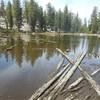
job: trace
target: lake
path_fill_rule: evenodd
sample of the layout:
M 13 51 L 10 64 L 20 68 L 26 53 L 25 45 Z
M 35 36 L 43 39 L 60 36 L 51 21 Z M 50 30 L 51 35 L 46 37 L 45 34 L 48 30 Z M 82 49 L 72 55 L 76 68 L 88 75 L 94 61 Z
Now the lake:
M 82 67 L 89 73 L 90 73 L 99 68 L 100 68 L 100 39 L 96 37 L 76 36 L 70 35 L 72 36 L 60 36 L 62 37 L 57 36 L 53 37 L 40 35 L 40 36 L 25 35 L 23 34 L 24 35 L 11 36 L 7 39 L 5 44 L 0 46 L 0 100 L 28 100 L 28 98 L 30 98 L 33 92 L 40 87 L 51 78 L 49 77 L 53 75 L 51 74 L 56 71 L 57 65 L 62 58 L 62 57 L 56 50 L 56 48 L 60 48 L 63 51 L 68 51 L 68 56 L 72 58 L 71 59 L 75 60 L 77 56 L 81 53 L 85 51 L 87 51 L 87 54 L 85 58 L 82 63 Z M 100 85 L 100 74 L 97 74 L 99 75 L 95 78 L 94 78 Z M 10 50 L 5 50 L 11 46 L 14 45 L 16 46 Z M 73 77 L 73 81 L 79 74 L 77 72 L 76 77 Z

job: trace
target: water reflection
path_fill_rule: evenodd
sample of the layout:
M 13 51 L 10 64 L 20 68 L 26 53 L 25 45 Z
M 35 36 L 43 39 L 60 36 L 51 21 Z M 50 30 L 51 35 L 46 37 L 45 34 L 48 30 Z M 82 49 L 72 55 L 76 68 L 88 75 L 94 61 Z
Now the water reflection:
M 8 62 L 10 56 L 12 60 L 12 61 L 16 60 L 16 62 L 20 68 L 23 61 L 23 58 L 25 58 L 27 62 L 31 62 L 32 66 L 33 66 L 35 61 L 40 57 L 42 56 L 45 51 L 46 53 L 46 57 L 48 60 L 53 57 L 53 55 L 57 54 L 58 55 L 60 54 L 56 52 L 55 48 L 59 48 L 64 51 L 66 51 L 67 48 L 70 52 L 76 53 L 74 54 L 78 54 L 83 51 L 87 51 L 88 49 L 88 55 L 92 53 L 93 53 L 96 58 L 99 53 L 100 49 L 100 44 L 99 46 L 100 40 L 100 39 L 95 37 L 83 37 L 79 38 L 78 36 L 65 36 L 58 38 L 60 37 L 47 37 L 43 36 L 41 37 L 41 36 L 37 38 L 38 37 L 34 37 L 30 36 L 30 40 L 26 42 L 26 37 L 24 40 L 24 38 L 19 36 L 17 39 L 15 39 L 11 37 L 11 38 L 7 40 L 7 45 L 4 46 L 0 48 L 0 58 L 2 59 L 2 56 L 1 56 L 3 53 L 7 62 Z M 13 45 L 15 45 L 16 43 L 16 45 L 13 49 L 8 51 L 3 51 L 7 48 Z M 49 43 L 41 42 L 41 38 L 43 39 L 45 39 L 45 41 L 54 41 L 57 43 Z M 38 43 L 37 41 L 38 38 Z
M 59 48 L 64 51 L 69 50 L 69 51 L 68 55 L 74 58 L 77 55 L 83 51 L 87 51 L 89 57 L 93 53 L 94 59 L 91 60 L 88 56 L 88 58 L 85 59 L 89 61 L 90 59 L 90 63 L 88 61 L 87 65 L 88 66 L 92 61 L 93 64 L 93 60 L 96 60 L 96 63 L 99 64 L 99 59 L 95 59 L 97 58 L 99 53 L 100 53 L 100 39 L 96 37 L 89 37 L 69 36 L 65 36 L 57 37 L 59 36 L 54 37 L 38 36 L 38 37 L 27 35 L 20 35 L 22 36 L 17 36 L 17 38 L 13 36 L 7 39 L 7 44 L 1 47 L 0 48 L 0 95 L 2 95 L 2 98 L 6 100 L 7 99 L 8 99 L 9 94 L 13 99 L 14 100 L 24 100 L 22 99 L 26 100 L 30 97 L 34 88 L 34 90 L 40 87 L 44 82 L 44 81 L 48 79 L 48 75 L 54 71 L 55 69 L 56 71 L 57 64 L 61 59 L 62 56 L 56 51 L 56 48 Z M 15 47 L 10 50 L 6 51 L 6 48 L 8 48 L 13 45 L 15 45 Z M 94 66 L 93 68 L 90 68 L 93 70 Z M 49 41 L 54 41 L 52 42 Z

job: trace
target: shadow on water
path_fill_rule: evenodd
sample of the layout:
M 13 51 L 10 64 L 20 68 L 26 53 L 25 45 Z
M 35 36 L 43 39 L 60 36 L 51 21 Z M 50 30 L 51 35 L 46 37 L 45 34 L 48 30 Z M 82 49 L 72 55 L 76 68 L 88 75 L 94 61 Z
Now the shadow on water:
M 81 53 L 81 52 L 86 51 L 87 51 L 87 56 L 83 62 L 82 65 L 83 63 L 84 68 L 90 72 L 100 67 L 100 58 L 99 60 L 100 52 L 100 39 L 95 37 L 89 37 L 69 36 L 64 36 L 60 37 L 56 36 L 57 37 L 43 36 L 38 36 L 38 37 L 27 35 L 22 35 L 15 38 L 16 37 L 11 37 L 7 39 L 6 45 L 0 47 L 0 100 L 2 99 L 7 100 L 5 99 L 16 100 L 26 100 L 30 97 L 33 92 L 33 90 L 35 90 L 41 86 L 42 84 L 48 80 L 48 76 L 53 72 L 55 71 L 58 63 L 61 59 L 62 57 L 56 50 L 56 48 L 59 48 L 64 51 L 68 51 L 68 55 L 73 59 Z M 13 45 L 15 45 L 15 47 L 10 50 L 6 51 L 6 48 L 8 48 Z

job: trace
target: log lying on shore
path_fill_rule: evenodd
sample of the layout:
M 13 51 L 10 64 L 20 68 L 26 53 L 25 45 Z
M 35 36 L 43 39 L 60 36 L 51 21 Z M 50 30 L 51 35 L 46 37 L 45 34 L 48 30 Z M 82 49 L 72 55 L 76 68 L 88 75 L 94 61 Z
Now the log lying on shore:
M 74 73 L 78 67 L 81 62 L 84 58 L 86 54 L 87 53 L 83 53 L 81 57 L 79 58 L 75 64 L 69 71 L 66 75 L 61 81 L 54 89 L 51 93 L 49 97 L 51 99 L 49 100 L 54 100 L 57 96 L 63 89 L 67 83 L 68 81 Z
M 52 77 L 54 78 L 45 84 L 34 93 L 36 94 L 33 94 L 29 100 L 37 100 L 37 98 L 41 96 L 54 82 L 61 76 L 70 64 L 69 64 L 61 70 L 55 77 Z

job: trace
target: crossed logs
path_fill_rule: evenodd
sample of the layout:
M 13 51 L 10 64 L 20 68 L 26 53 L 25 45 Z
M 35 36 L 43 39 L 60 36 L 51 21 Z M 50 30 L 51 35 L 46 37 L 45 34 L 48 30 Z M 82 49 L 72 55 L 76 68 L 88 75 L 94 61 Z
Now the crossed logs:
M 93 80 L 92 76 L 99 72 L 100 72 L 100 69 L 98 69 L 95 71 L 90 75 L 85 71 L 84 71 L 80 65 L 80 64 L 86 55 L 86 52 L 84 52 L 78 57 L 76 61 L 72 61 L 67 55 L 67 54 L 61 51 L 60 49 L 56 48 L 56 49 L 63 57 L 61 61 L 59 63 L 57 67 L 57 69 L 56 73 L 53 78 L 46 83 L 33 94 L 29 99 L 30 100 L 55 100 L 59 94 L 64 93 L 64 92 L 69 90 L 79 85 L 80 82 L 85 78 L 91 85 L 94 90 L 95 90 L 99 97 L 100 97 L 100 87 L 97 83 L 97 82 Z M 67 89 L 65 89 L 65 87 L 67 84 L 69 80 L 75 72 L 78 68 L 79 69 L 83 77 L 80 77 L 74 82 L 67 87 Z M 64 61 L 66 58 L 69 63 L 65 65 L 63 65 L 64 63 Z M 72 97 L 68 97 L 70 98 L 66 98 L 65 100 L 72 100 Z M 74 89 L 78 90 L 80 87 L 77 88 L 73 89 L 76 90 Z M 88 98 L 88 97 L 89 96 L 85 97 Z

